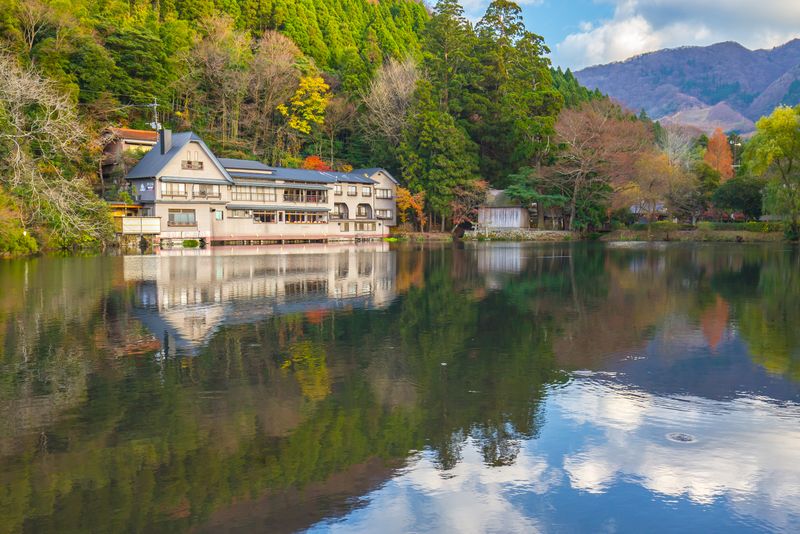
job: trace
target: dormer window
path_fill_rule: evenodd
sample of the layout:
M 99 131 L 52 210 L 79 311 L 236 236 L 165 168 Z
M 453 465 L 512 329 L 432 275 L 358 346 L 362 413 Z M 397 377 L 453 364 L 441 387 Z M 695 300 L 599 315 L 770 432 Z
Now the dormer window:
M 185 159 L 181 161 L 181 166 L 183 170 L 203 170 L 203 161 L 200 160 L 200 156 L 198 151 L 188 151 Z

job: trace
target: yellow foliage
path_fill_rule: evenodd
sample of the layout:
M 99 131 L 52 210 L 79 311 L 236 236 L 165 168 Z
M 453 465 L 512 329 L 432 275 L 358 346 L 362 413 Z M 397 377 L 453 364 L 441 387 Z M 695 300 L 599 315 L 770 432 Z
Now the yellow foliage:
M 325 110 L 331 98 L 330 88 L 320 76 L 303 76 L 300 81 L 299 85 L 288 105 L 284 104 L 277 106 L 277 110 L 288 119 L 289 127 L 303 134 L 310 134 L 313 125 L 323 125 L 325 116 Z

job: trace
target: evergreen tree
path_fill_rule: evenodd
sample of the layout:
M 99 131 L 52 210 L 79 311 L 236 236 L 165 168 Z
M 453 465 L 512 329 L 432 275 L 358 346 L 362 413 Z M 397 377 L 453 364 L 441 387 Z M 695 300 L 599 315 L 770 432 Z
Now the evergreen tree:
M 462 129 L 458 127 L 451 115 L 440 109 L 439 100 L 430 82 L 424 81 L 419 84 L 417 100 L 411 114 L 411 119 L 404 138 L 399 147 L 399 158 L 403 174 L 412 192 L 425 191 L 428 211 L 444 217 L 449 214 L 455 188 L 462 185 L 469 185 L 477 179 L 477 156 L 474 144 Z

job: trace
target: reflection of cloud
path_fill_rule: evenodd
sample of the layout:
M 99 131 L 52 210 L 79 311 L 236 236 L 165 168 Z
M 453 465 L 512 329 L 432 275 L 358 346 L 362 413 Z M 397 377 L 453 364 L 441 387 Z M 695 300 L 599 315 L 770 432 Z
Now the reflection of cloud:
M 545 460 L 522 451 L 513 465 L 489 468 L 484 464 L 479 445 L 469 439 L 463 450 L 463 459 L 453 469 L 445 471 L 438 469 L 432 454 L 426 453 L 419 455 L 402 474 L 371 496 L 368 507 L 353 513 L 347 525 L 325 525 L 334 531 L 339 526 L 348 531 L 374 531 L 376 525 L 382 525 L 383 532 L 426 532 L 430 531 L 466 533 L 475 532 L 535 532 L 541 530 L 536 521 L 513 503 L 511 497 L 519 491 L 543 494 L 560 483 L 560 472 L 548 467 Z
M 632 393 L 620 387 L 581 381 L 555 394 L 554 403 L 565 418 L 580 424 L 592 425 L 603 437 L 587 440 L 578 451 L 564 457 L 564 467 L 572 487 L 597 494 L 619 480 L 635 480 L 647 489 L 667 496 L 686 497 L 698 504 L 709 504 L 718 499 L 726 499 L 734 509 L 780 526 L 799 519 L 791 516 L 800 510 L 800 411 L 798 406 L 778 406 L 764 400 L 738 399 L 724 404 L 697 398 L 662 398 L 643 393 Z M 675 443 L 665 437 L 674 431 L 695 436 L 696 442 Z
M 562 388 L 551 390 L 545 409 L 547 421 L 538 439 L 523 441 L 514 464 L 494 468 L 485 464 L 479 442 L 468 438 L 462 450 L 462 459 L 450 470 L 440 469 L 432 452 L 423 452 L 414 457 L 404 471 L 364 499 L 365 506 L 350 513 L 344 521 L 319 524 L 320 529 L 365 532 L 378 528 L 387 532 L 532 532 L 553 523 L 567 530 L 586 530 L 587 521 L 611 521 L 626 510 L 612 508 L 604 518 L 596 507 L 628 495 L 625 485 L 638 485 L 652 493 L 652 498 L 638 503 L 662 514 L 676 499 L 695 505 L 693 512 L 683 508 L 687 521 L 714 508 L 747 520 L 733 519 L 733 524 L 746 524 L 791 531 L 800 521 L 800 405 L 781 405 L 762 399 L 741 399 L 719 402 L 693 397 L 662 397 L 594 377 L 576 379 Z M 671 434 L 688 434 L 686 441 L 668 439 Z M 576 505 L 588 504 L 583 512 L 576 511 Z

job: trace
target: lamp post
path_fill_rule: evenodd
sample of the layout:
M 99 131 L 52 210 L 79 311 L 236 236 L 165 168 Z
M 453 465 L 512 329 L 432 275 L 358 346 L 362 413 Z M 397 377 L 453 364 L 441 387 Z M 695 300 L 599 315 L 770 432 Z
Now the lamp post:
M 732 167 L 737 170 L 740 166 L 737 159 L 738 158 L 737 153 L 737 148 L 742 146 L 742 143 L 735 138 L 731 138 L 733 139 L 729 139 L 729 143 L 731 146 L 732 150 L 733 162 Z

